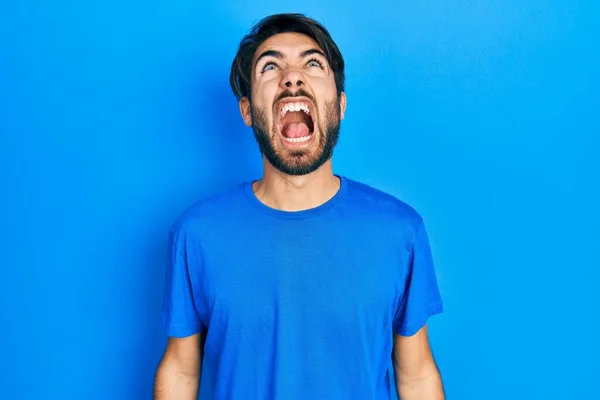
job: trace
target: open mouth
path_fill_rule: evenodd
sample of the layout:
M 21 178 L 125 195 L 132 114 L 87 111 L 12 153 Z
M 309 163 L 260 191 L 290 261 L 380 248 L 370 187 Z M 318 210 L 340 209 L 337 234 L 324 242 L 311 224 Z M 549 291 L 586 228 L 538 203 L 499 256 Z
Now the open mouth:
M 305 101 L 298 101 L 294 102 L 285 102 L 279 106 L 279 127 L 281 136 L 286 142 L 293 143 L 303 143 L 308 141 L 312 138 L 314 130 L 314 125 L 311 113 L 312 108 L 310 103 Z

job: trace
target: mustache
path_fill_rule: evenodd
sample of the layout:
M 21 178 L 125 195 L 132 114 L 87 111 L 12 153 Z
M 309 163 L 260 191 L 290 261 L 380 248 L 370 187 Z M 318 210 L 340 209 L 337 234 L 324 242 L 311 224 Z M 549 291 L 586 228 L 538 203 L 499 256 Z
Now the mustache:
M 278 102 L 283 99 L 290 97 L 290 98 L 297 97 L 305 97 L 312 101 L 315 105 L 317 103 L 316 102 L 313 97 L 309 94 L 303 89 L 299 89 L 294 93 L 288 90 L 283 91 L 280 95 L 278 95 L 274 102 L 274 104 Z

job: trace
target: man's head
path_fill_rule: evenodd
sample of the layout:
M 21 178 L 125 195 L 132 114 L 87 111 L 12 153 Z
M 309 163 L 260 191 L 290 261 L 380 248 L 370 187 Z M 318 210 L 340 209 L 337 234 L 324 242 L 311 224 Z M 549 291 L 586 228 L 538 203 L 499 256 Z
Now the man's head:
M 313 172 L 330 159 L 338 139 L 340 122 L 345 112 L 346 100 L 344 89 L 344 60 L 337 46 L 326 29 L 319 23 L 300 14 L 279 14 L 262 19 L 242 40 L 231 68 L 230 83 L 233 91 L 239 101 L 241 114 L 247 126 L 252 127 L 261 151 L 271 165 L 288 175 L 303 175 Z

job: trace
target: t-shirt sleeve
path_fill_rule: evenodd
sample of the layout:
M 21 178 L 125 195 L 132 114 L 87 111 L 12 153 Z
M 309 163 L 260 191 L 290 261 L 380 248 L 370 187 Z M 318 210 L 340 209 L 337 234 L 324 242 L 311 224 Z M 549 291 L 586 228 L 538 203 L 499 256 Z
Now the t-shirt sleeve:
M 443 311 L 443 306 L 438 283 L 428 236 L 422 219 L 418 220 L 409 254 L 404 291 L 395 314 L 393 325 L 394 332 L 403 336 L 412 336 L 422 328 L 430 317 Z
M 162 305 L 162 318 L 163 326 L 168 336 L 177 337 L 186 337 L 202 331 L 203 327 L 197 311 L 194 295 L 200 260 L 197 249 L 190 248 L 189 238 L 181 232 L 170 229 L 169 235 L 165 273 L 164 295 Z

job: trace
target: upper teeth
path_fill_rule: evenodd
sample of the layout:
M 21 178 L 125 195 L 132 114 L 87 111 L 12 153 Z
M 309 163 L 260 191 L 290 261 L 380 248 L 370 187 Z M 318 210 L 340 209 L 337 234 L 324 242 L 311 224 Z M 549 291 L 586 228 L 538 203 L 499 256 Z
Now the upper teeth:
M 286 103 L 282 108 L 281 112 L 281 116 L 283 116 L 289 111 L 298 111 L 302 110 L 303 111 L 307 114 L 309 114 L 309 108 L 307 104 L 305 103 L 300 102 L 297 102 L 293 103 Z

